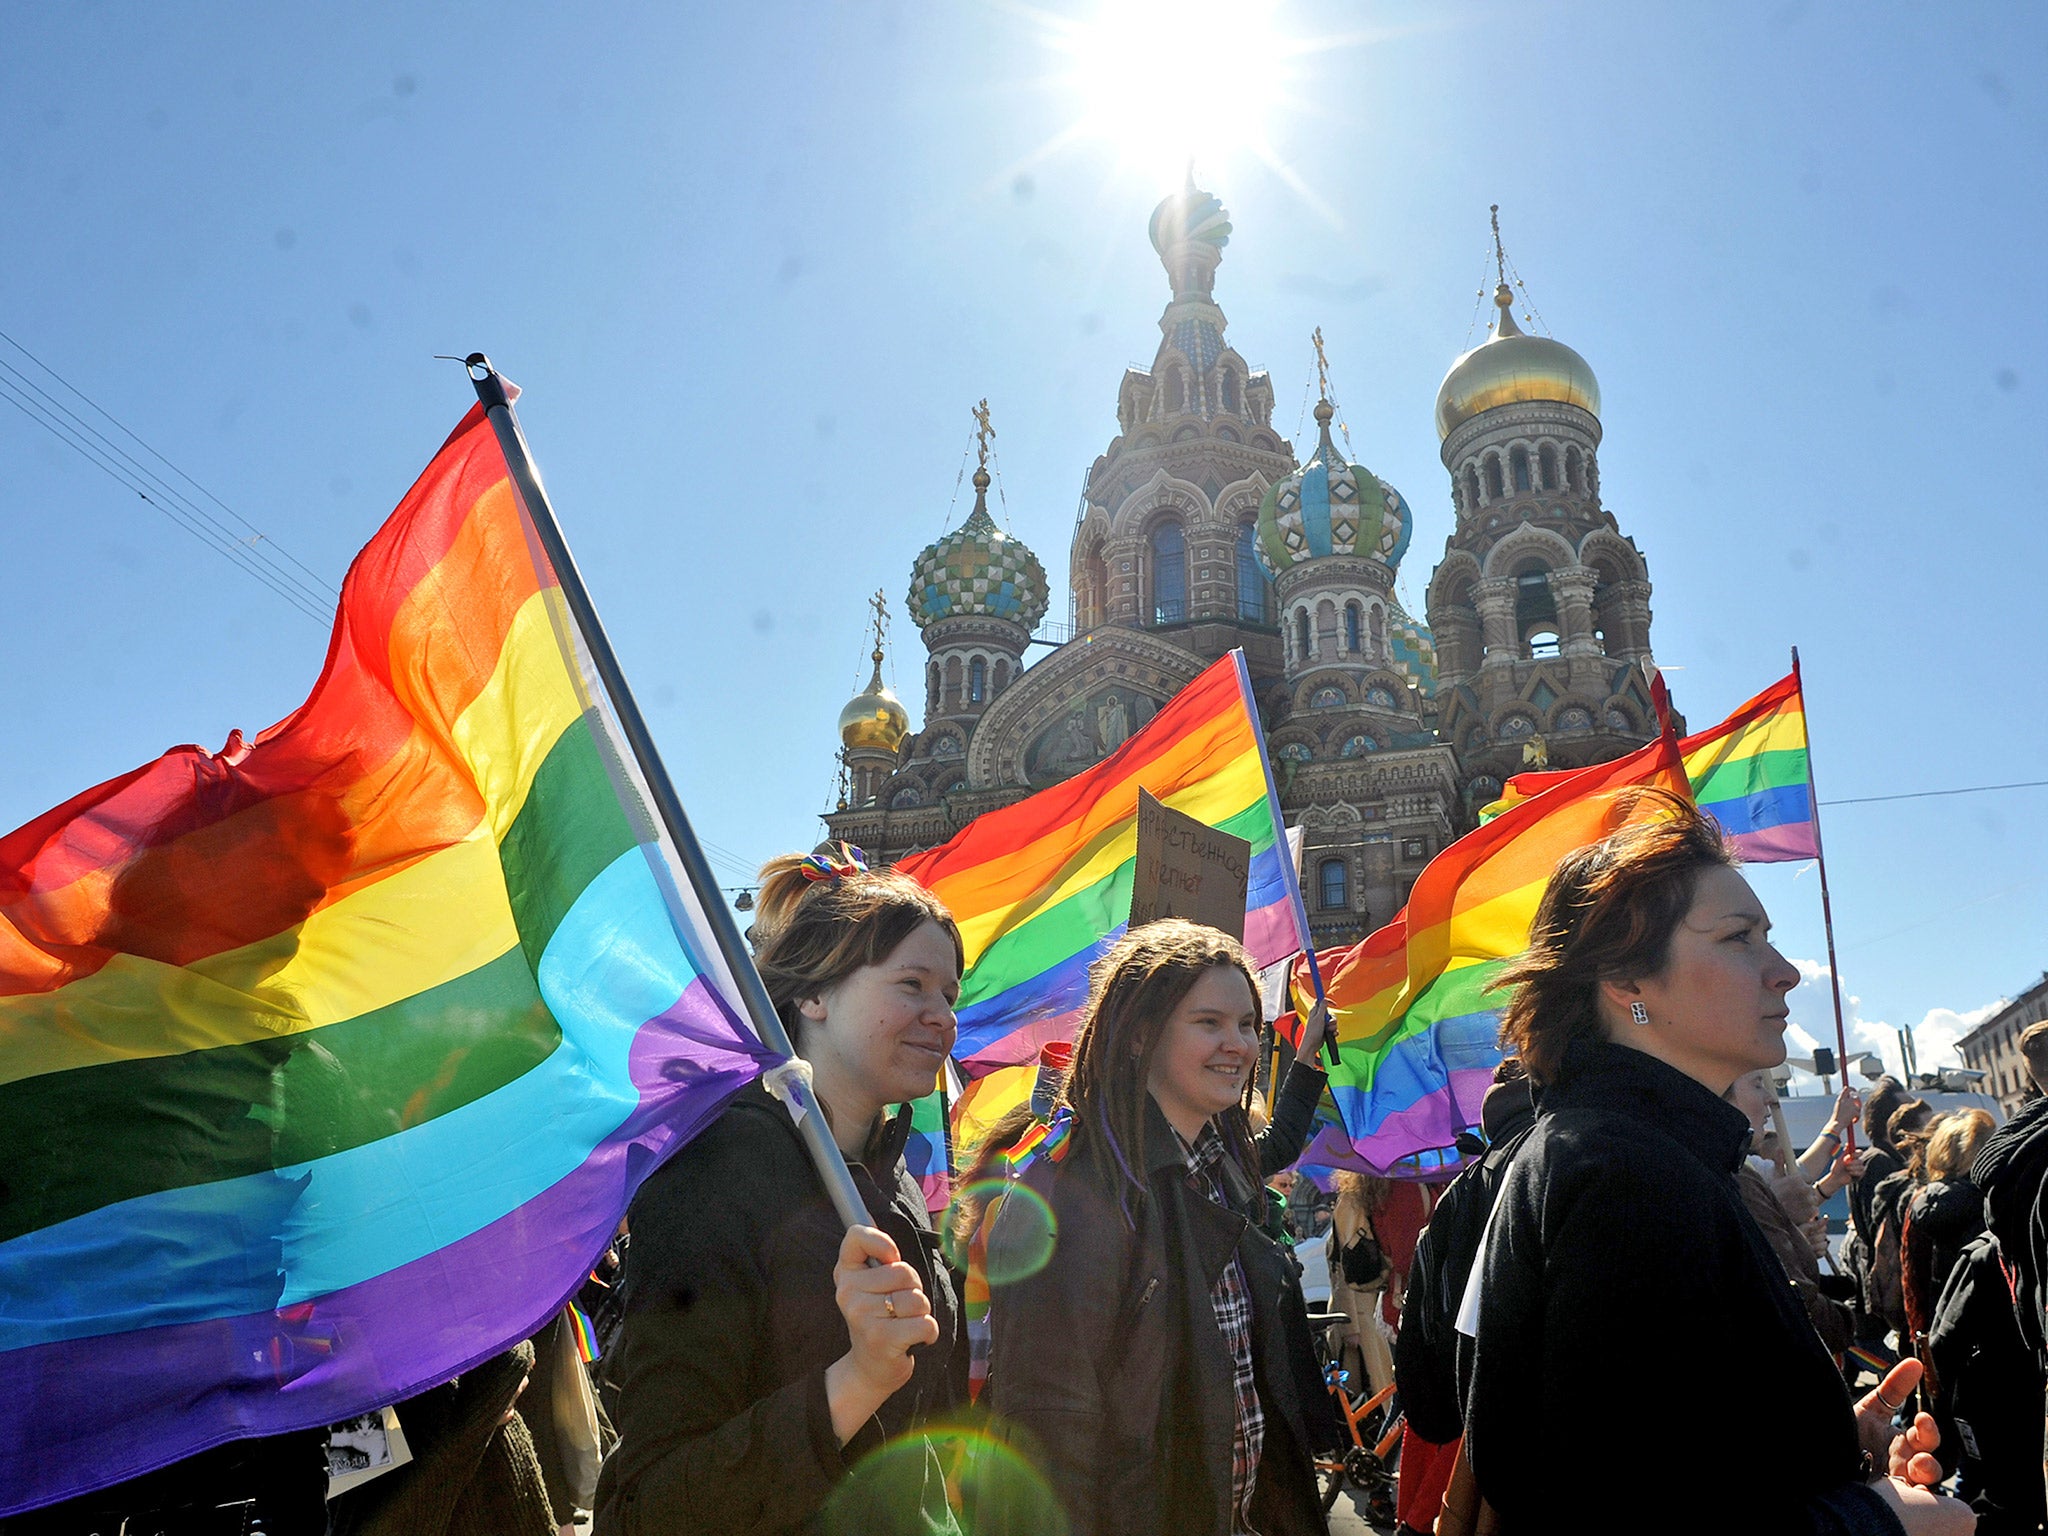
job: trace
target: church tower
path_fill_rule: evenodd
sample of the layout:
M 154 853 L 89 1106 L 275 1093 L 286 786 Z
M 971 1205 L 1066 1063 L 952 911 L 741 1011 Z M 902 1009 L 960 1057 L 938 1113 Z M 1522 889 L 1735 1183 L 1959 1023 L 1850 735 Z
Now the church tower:
M 1450 476 L 1455 526 L 1428 589 L 1427 612 L 1436 647 L 1440 733 L 1459 755 L 1467 817 L 1498 796 L 1503 780 L 1527 768 L 1581 766 L 1618 757 L 1656 735 L 1651 699 L 1650 586 L 1644 557 L 1601 502 L 1598 451 L 1602 437 L 1599 384 L 1584 358 L 1560 341 L 1521 330 L 1495 207 L 1496 317 L 1490 338 L 1455 361 L 1438 391 L 1435 413 L 1443 463 Z
M 838 721 L 847 798 L 840 808 L 865 806 L 872 801 L 896 766 L 901 746 L 910 729 L 907 710 L 881 678 L 887 618 L 885 598 L 879 590 L 869 602 L 874 614 L 873 671 L 868 685 L 844 706 Z
M 1127 368 L 1117 394 L 1117 436 L 1089 470 L 1071 550 L 1072 620 L 1076 635 L 1111 625 L 1158 632 L 1160 638 L 1207 661 L 1241 644 L 1261 688 L 1282 670 L 1272 593 L 1254 552 L 1257 508 L 1271 485 L 1296 467 L 1292 447 L 1272 429 L 1273 387 L 1265 370 L 1252 370 L 1227 341 L 1225 316 L 1214 300 L 1212 284 L 1232 227 L 1220 200 L 1195 186 L 1191 173 L 1184 188 L 1161 201 L 1149 221 L 1150 240 L 1170 280 L 1171 297 L 1159 321 L 1162 338 L 1150 369 Z
M 1397 572 L 1413 536 L 1413 514 L 1395 487 L 1339 453 L 1331 435 L 1335 413 L 1319 329 L 1315 341 L 1321 395 L 1314 413 L 1319 437 L 1310 459 L 1266 491 L 1255 524 L 1257 557 L 1273 578 L 1284 656 L 1285 693 L 1269 705 L 1269 739 L 1286 813 L 1303 830 L 1302 873 L 1314 940 L 1320 946 L 1342 942 L 1400 908 L 1421 866 L 1454 832 L 1455 761 L 1427 723 L 1437 685 L 1430 632 L 1407 614 L 1394 591 Z

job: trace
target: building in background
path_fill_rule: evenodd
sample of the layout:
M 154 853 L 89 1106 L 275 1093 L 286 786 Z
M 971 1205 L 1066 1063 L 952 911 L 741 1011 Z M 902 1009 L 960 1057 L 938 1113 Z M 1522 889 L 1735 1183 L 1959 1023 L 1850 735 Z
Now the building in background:
M 879 625 L 873 677 L 841 714 L 842 803 L 825 817 L 830 833 L 885 863 L 946 840 L 974 818 L 1101 761 L 1205 667 L 1234 647 L 1245 650 L 1287 822 L 1303 831 L 1302 883 L 1317 947 L 1350 942 L 1394 915 L 1421 869 L 1522 766 L 1578 766 L 1611 759 L 1652 738 L 1649 582 L 1645 559 L 1599 500 L 1599 385 L 1572 349 L 1517 326 L 1503 251 L 1494 336 L 1453 363 L 1435 405 L 1456 524 L 1428 588 L 1427 623 L 1407 611 L 1395 588 L 1415 530 L 1411 506 L 1394 487 L 1354 460 L 1317 347 L 1321 392 L 1308 461 L 1273 428 L 1274 384 L 1232 347 L 1213 283 L 1232 228 L 1220 201 L 1190 182 L 1153 211 L 1148 233 L 1171 286 L 1152 367 L 1126 369 L 1117 391 L 1117 434 L 1089 471 L 1069 554 L 1068 625 L 1046 626 L 1050 588 L 1040 559 L 989 513 L 991 420 L 981 405 L 972 512 L 914 559 L 906 607 L 924 642 L 925 710 L 920 731 L 882 681 Z
M 1956 1042 L 1966 1069 L 1984 1072 L 1980 1090 L 1996 1098 L 2003 1116 L 2011 1118 L 2033 1094 L 2033 1086 L 2018 1047 L 2019 1036 L 2032 1024 L 2048 1018 L 2048 974 Z

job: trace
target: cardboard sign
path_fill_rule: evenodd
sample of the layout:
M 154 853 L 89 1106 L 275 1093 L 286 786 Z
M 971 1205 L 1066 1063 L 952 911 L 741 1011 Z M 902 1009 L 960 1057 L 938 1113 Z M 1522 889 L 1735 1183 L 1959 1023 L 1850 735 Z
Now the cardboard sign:
M 1173 916 L 1220 929 L 1242 942 L 1244 935 L 1251 845 L 1247 840 L 1222 832 L 1165 805 L 1140 788 L 1137 822 L 1137 850 L 1130 916 L 1131 927 Z

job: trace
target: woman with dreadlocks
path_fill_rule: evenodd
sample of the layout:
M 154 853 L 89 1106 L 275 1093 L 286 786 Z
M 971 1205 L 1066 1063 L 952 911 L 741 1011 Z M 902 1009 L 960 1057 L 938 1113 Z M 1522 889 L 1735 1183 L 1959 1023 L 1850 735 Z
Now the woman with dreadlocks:
M 1248 1114 L 1262 1018 L 1255 975 L 1244 947 L 1217 930 L 1169 919 L 1131 931 L 1098 962 L 1070 1077 L 1048 1133 L 1019 1176 L 1051 1211 L 1056 1235 L 1050 1256 L 1027 1251 L 1045 1239 L 1032 1202 L 1006 1199 L 990 1234 L 990 1275 L 1020 1276 L 994 1288 L 988 1400 L 1016 1442 L 1039 1462 L 1079 1536 L 1165 1531 L 1209 1536 L 1325 1532 L 1310 1451 L 1337 1443 L 1335 1419 L 1313 1358 L 1303 1301 L 1291 1261 L 1261 1230 L 1265 1175 L 1297 1157 L 1323 1083 L 1323 1074 L 1298 1061 L 1278 1099 L 1271 1129 L 1255 1139 Z M 1318 1009 L 1301 1053 L 1312 1060 L 1324 1023 Z

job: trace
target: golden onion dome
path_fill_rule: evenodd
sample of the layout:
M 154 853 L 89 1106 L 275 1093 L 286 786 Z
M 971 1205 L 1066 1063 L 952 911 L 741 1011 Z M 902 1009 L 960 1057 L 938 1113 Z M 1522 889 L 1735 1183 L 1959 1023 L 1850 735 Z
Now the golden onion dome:
M 1493 336 L 1455 361 L 1440 386 L 1434 411 L 1440 439 L 1447 438 L 1458 425 L 1485 411 L 1501 405 L 1525 402 L 1554 402 L 1578 406 L 1598 418 L 1601 403 L 1597 379 L 1587 362 L 1573 349 L 1552 338 L 1528 335 L 1518 328 L 1511 313 L 1513 293 L 1504 282 L 1496 288 L 1495 301 L 1501 313 Z
M 894 753 L 899 749 L 910 728 L 909 716 L 904 706 L 883 681 L 880 674 L 883 652 L 878 648 L 873 652 L 874 670 L 868 685 L 845 705 L 839 717 L 839 731 L 844 746 L 849 750 L 878 750 Z

